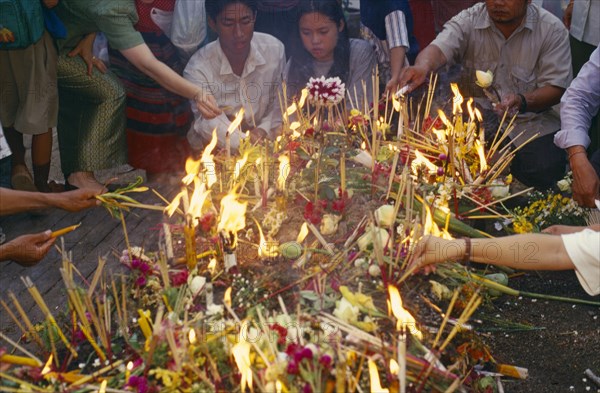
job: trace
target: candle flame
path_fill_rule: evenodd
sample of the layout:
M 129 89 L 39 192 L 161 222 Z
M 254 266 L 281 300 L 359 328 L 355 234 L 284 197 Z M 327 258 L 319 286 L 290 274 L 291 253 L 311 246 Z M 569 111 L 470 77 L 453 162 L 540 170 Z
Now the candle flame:
M 177 209 L 179 205 L 181 198 L 185 195 L 185 191 L 180 191 L 175 197 L 168 206 L 164 210 L 169 217 L 171 217 Z
M 289 158 L 286 154 L 279 156 L 279 172 L 277 180 L 277 188 L 281 191 L 285 190 L 286 180 L 289 175 L 290 169 L 289 162 Z
M 366 149 L 366 142 L 363 141 L 361 144 L 361 149 L 364 150 Z
M 130 360 L 127 364 L 126 368 L 128 371 L 132 371 L 134 367 L 134 363 L 131 361 Z
M 482 115 L 479 109 L 477 108 L 474 109 L 474 110 L 476 118 L 481 122 L 483 119 Z
M 246 340 L 242 339 L 240 342 L 233 346 L 231 350 L 241 375 L 240 388 L 241 392 L 245 392 L 247 385 L 252 391 L 253 379 L 252 370 L 250 366 L 250 351 L 251 345 Z
M 390 359 L 389 369 L 391 374 L 393 375 L 397 375 L 400 369 L 398 362 L 394 359 Z
M 209 263 L 208 265 L 208 269 L 212 276 L 215 272 L 217 264 L 217 260 L 216 258 L 212 258 Z
M 186 175 L 183 179 L 182 177 L 182 183 L 186 185 L 187 185 L 191 184 L 193 180 L 197 175 L 199 172 L 200 168 L 201 160 L 197 160 L 197 161 L 190 157 L 186 161 L 185 167 Z
M 197 342 L 197 338 L 196 333 L 194 328 L 191 328 L 189 332 L 188 337 L 189 343 L 193 345 Z
M 469 114 L 470 119 L 473 120 L 475 119 L 475 113 L 472 105 L 474 101 L 472 97 L 467 101 L 467 107 Z
M 276 391 L 277 393 L 281 393 L 283 388 L 283 384 L 278 380 L 276 382 Z
M 399 100 L 397 100 L 395 93 L 393 96 L 392 94 L 392 99 L 393 107 L 396 112 L 400 112 L 401 110 L 401 104 Z
M 305 239 L 309 232 L 308 226 L 306 222 L 304 222 L 301 227 L 301 228 L 297 237 L 297 243 L 302 243 Z
M 456 83 L 451 83 L 451 88 L 454 94 L 453 103 L 453 113 L 454 115 L 462 113 L 462 105 L 464 101 L 463 97 L 460 93 L 458 86 Z
M 440 109 L 438 109 L 438 116 L 446 126 L 448 129 L 452 129 L 453 128 L 453 124 L 449 121 L 444 112 Z
M 389 389 L 382 387 L 380 381 L 379 374 L 377 366 L 373 360 L 369 359 L 368 362 L 369 373 L 370 379 L 370 383 L 371 393 L 388 393 Z
M 202 182 L 196 177 L 194 180 L 194 191 L 191 198 L 189 208 L 189 213 L 192 217 L 194 222 L 198 220 L 194 219 L 202 216 L 201 212 L 205 202 L 207 198 L 211 191 L 206 189 L 206 185 Z
M 304 105 L 307 98 L 308 98 L 309 92 L 307 88 L 304 88 L 301 93 L 301 96 L 298 104 L 299 108 L 302 108 Z
M 245 227 L 245 215 L 247 206 L 247 202 L 239 202 L 237 199 L 238 196 L 233 189 L 221 200 L 220 213 L 220 220 L 218 224 L 217 231 L 219 232 L 223 230 L 229 233 L 233 233 L 236 238 L 237 236 L 237 232 Z M 235 247 L 235 238 L 232 246 Z
M 286 113 L 287 116 L 290 116 L 296 112 L 298 108 L 297 104 L 294 102 L 287 108 Z
M 240 177 L 241 170 L 246 163 L 248 159 L 249 153 L 250 152 L 246 151 L 243 157 L 236 162 L 234 170 L 234 175 L 233 173 L 234 180 L 236 180 Z
M 223 302 L 227 307 L 231 307 L 232 303 L 231 295 L 232 291 L 232 287 L 228 287 L 224 294 Z
M 228 133 L 231 134 L 239 127 L 243 119 L 245 111 L 244 108 L 241 108 L 236 115 L 235 119 L 233 120 L 228 128 Z
M 480 172 L 483 172 L 488 169 L 488 167 L 487 163 L 483 146 L 480 142 L 479 140 L 475 140 L 474 145 L 476 149 L 479 156 L 480 164 Z
M 211 141 L 206 147 L 203 152 L 200 160 L 202 163 L 205 169 L 206 183 L 209 188 L 215 183 L 217 182 L 216 169 L 212 153 L 213 149 L 216 147 L 218 139 L 217 136 L 216 129 L 214 129 L 212 135 Z
M 51 367 L 53 359 L 53 355 L 51 353 L 41 372 L 41 374 L 42 376 L 47 374 L 51 371 Z
M 438 236 L 442 235 L 439 228 L 433 219 L 433 216 L 431 210 L 428 205 L 424 205 L 426 213 L 425 215 L 424 232 L 424 236 L 429 235 Z
M 258 251 L 258 256 L 262 258 L 271 258 L 276 257 L 278 253 L 277 248 L 276 242 L 272 241 L 267 241 L 265 237 L 261 227 L 258 222 L 254 220 L 258 228 L 260 236 Z
M 418 168 L 422 165 L 425 165 L 429 172 L 436 172 L 438 167 L 434 164 L 423 155 L 420 151 L 416 150 L 415 151 L 415 159 L 412 160 L 411 167 L 414 173 L 416 176 Z
M 439 144 L 446 144 L 447 142 L 446 131 L 444 130 L 431 129 L 436 136 Z
M 388 288 L 390 307 L 393 314 L 397 320 L 397 329 L 399 330 L 402 328 L 407 329 L 411 334 L 419 339 L 422 339 L 422 333 L 417 327 L 415 318 L 410 314 L 408 310 L 404 309 L 402 300 L 399 292 L 397 288 L 389 284 Z

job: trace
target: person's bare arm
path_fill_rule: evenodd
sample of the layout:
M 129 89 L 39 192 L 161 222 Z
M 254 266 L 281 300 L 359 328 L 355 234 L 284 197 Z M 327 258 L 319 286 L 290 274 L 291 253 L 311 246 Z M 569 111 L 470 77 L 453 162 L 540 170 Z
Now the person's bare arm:
M 436 70 L 446 64 L 447 60 L 442 51 L 435 45 L 429 45 L 418 55 L 414 66 L 404 68 L 401 74 L 400 81 L 400 87 L 408 86 L 408 92 L 412 91 L 424 83 L 429 73 Z
M 139 70 L 153 79 L 166 89 L 187 98 L 192 99 L 196 102 L 197 106 L 203 117 L 210 119 L 218 116 L 221 112 L 213 96 L 206 90 L 186 80 L 166 65 L 158 60 L 152 53 L 146 44 L 141 44 L 129 49 L 121 50 L 122 55 L 139 69 Z
M 546 110 L 559 103 L 565 89 L 555 86 L 547 85 L 529 92 L 522 93 L 526 101 L 526 112 L 538 112 Z M 503 97 L 502 102 L 496 106 L 496 110 L 503 114 L 505 111 L 517 113 L 522 105 L 522 99 L 516 92 Z
M 525 270 L 569 270 L 574 269 L 573 263 L 570 259 L 560 236 L 541 234 L 524 234 L 490 239 L 471 239 L 471 261 Z M 421 266 L 449 261 L 461 261 L 465 253 L 466 243 L 464 239 L 447 240 L 432 236 L 427 236 L 416 246 L 414 264 Z
M 402 46 L 398 46 L 390 49 L 390 67 L 391 77 L 389 81 L 386 86 L 386 91 L 392 94 L 396 92 L 399 87 L 399 83 L 403 69 L 405 64 L 406 48 Z
M 87 208 L 99 205 L 101 203 L 94 197 L 98 194 L 92 190 L 81 189 L 60 193 L 47 193 L 20 191 L 4 188 L 0 188 L 0 215 L 8 215 L 30 210 L 41 209 L 50 207 L 54 207 L 69 211 L 78 211 Z

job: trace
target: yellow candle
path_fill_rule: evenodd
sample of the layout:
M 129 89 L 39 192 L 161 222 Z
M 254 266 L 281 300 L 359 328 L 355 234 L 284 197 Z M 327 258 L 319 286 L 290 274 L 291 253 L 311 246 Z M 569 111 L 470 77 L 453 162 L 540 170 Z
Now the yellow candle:
M 186 256 L 186 261 L 189 271 L 195 268 L 197 264 L 196 246 L 195 239 L 195 228 L 192 220 L 188 219 L 184 227 L 185 246 Z
M 81 224 L 81 223 L 78 224 L 66 227 L 62 229 L 52 232 L 50 236 L 52 237 L 50 238 L 55 238 L 66 234 L 71 232 L 78 228 Z
M 127 383 L 130 377 L 131 371 L 133 369 L 134 365 L 132 361 L 131 361 L 129 362 L 128 363 L 126 367 L 125 380 L 126 384 Z
M 28 357 L 19 356 L 15 355 L 5 354 L 0 357 L 0 363 L 4 363 L 16 365 L 36 367 L 40 367 L 43 365 L 36 360 Z
M 146 312 L 141 310 L 142 309 L 138 309 L 138 316 L 139 314 L 138 324 L 140 327 L 146 339 L 148 339 L 152 334 L 152 330 L 148 321 L 148 317 L 146 316 Z

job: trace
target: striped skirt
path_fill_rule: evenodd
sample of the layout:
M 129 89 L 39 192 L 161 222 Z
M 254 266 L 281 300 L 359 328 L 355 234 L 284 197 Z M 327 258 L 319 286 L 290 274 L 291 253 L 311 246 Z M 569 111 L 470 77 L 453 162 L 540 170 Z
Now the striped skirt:
M 109 50 L 111 69 L 117 74 L 126 90 L 127 97 L 126 104 L 127 124 L 126 128 L 129 163 L 134 167 L 144 169 L 149 173 L 173 172 L 182 170 L 186 159 L 189 154 L 189 147 L 186 136 L 193 120 L 193 116 L 188 99 L 169 92 L 143 73 L 130 63 L 117 50 Z M 175 48 L 165 35 L 153 33 L 142 33 L 145 41 L 156 58 L 181 75 L 183 68 Z
M 76 171 L 92 171 L 116 167 L 127 162 L 125 138 L 125 92 L 114 73 L 110 72 L 103 74 L 94 68 L 91 76 L 87 76 L 87 67 L 81 58 L 60 55 L 57 64 L 57 77 L 59 97 L 58 133 L 62 170 L 66 177 Z

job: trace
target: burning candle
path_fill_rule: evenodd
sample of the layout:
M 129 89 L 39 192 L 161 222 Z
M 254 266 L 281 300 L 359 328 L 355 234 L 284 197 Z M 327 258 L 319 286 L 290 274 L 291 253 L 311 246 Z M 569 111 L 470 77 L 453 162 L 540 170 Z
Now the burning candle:
M 406 357 L 406 333 L 404 327 L 401 327 L 399 336 L 398 341 L 398 362 L 399 368 L 398 373 L 398 377 L 400 389 L 400 393 L 406 393 L 406 368 L 407 364 Z
M 192 217 L 189 213 L 186 217 L 186 222 L 184 226 L 185 249 L 186 255 L 186 261 L 188 269 L 191 270 L 195 268 L 197 264 L 196 246 L 195 231 L 195 227 L 194 222 Z
M 377 366 L 373 360 L 369 359 L 368 361 L 368 365 L 370 381 L 371 392 L 376 393 L 388 393 L 389 389 L 381 387 L 381 384 L 378 371 Z
M 126 367 L 125 377 L 125 381 L 126 383 L 128 382 L 130 378 L 131 372 L 133 370 L 134 364 L 132 361 L 129 361 Z

